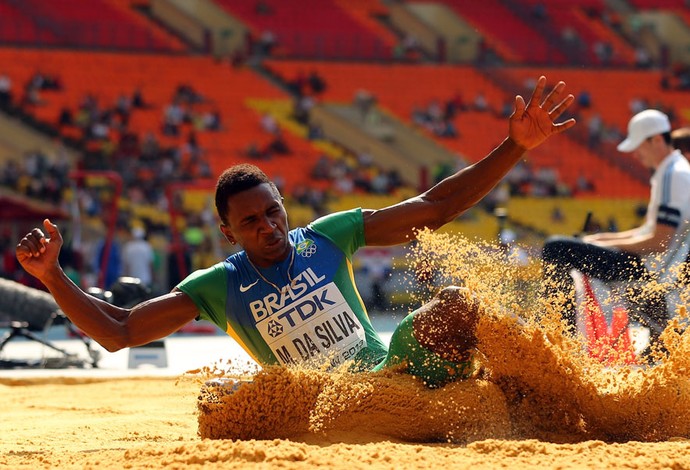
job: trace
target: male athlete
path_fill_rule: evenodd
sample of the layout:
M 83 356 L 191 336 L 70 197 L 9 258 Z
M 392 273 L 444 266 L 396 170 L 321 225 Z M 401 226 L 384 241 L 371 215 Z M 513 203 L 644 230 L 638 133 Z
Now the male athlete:
M 259 364 L 290 364 L 316 358 L 338 364 L 348 361 L 357 370 L 377 370 L 395 365 L 426 382 L 432 388 L 471 373 L 470 358 L 476 344 L 475 329 L 481 306 L 463 288 L 451 287 L 442 290 L 434 299 L 404 319 L 394 332 L 388 349 L 374 330 L 356 288 L 351 263 L 353 253 L 363 246 L 389 246 L 413 240 L 417 228 L 437 229 L 456 218 L 486 195 L 527 151 L 576 124 L 573 118 L 558 124 L 554 122 L 574 100 L 572 95 L 561 98 L 566 84 L 560 81 L 544 99 L 546 77 L 540 77 L 528 103 L 519 94 L 515 99 L 515 109 L 510 118 L 508 137 L 484 159 L 455 173 L 422 194 L 381 210 L 355 209 L 325 216 L 304 227 L 289 231 L 286 211 L 276 186 L 256 167 L 244 164 L 229 168 L 218 178 L 215 199 L 221 230 L 228 241 L 244 249 L 218 264 L 191 274 L 169 293 L 129 308 L 119 308 L 86 294 L 68 279 L 57 262 L 63 239 L 56 225 L 45 219 L 44 231 L 36 227 L 20 241 L 15 252 L 25 270 L 42 281 L 73 323 L 111 352 L 126 347 L 138 346 L 169 335 L 195 318 L 209 319 L 239 343 Z

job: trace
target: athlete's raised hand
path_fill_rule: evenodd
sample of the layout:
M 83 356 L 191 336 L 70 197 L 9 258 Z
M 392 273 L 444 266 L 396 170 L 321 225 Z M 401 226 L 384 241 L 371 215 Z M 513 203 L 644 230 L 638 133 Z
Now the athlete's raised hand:
M 43 223 L 45 232 L 38 227 L 33 229 L 20 240 L 16 248 L 16 255 L 18 260 L 25 270 L 30 274 L 41 280 L 48 271 L 58 266 L 58 256 L 63 243 L 63 238 L 57 226 L 51 223 L 49 219 L 45 219 Z
M 575 119 L 571 118 L 561 123 L 554 123 L 574 101 L 574 97 L 571 93 L 562 98 L 565 86 L 564 82 L 560 81 L 547 96 L 543 99 L 544 90 L 546 85 L 546 78 L 542 75 L 538 80 L 529 102 L 525 103 L 523 96 L 517 95 L 515 99 L 515 109 L 509 120 L 509 136 L 516 143 L 527 150 L 535 148 L 552 135 L 560 133 L 575 125 Z

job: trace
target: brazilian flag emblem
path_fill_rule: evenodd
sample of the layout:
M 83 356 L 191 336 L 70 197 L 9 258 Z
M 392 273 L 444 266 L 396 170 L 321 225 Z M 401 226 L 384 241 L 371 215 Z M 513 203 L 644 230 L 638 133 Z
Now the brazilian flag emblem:
M 317 249 L 317 245 L 313 240 L 309 239 L 305 239 L 297 245 L 296 249 L 298 254 L 303 257 L 307 257 L 307 258 L 311 256 L 315 253 Z

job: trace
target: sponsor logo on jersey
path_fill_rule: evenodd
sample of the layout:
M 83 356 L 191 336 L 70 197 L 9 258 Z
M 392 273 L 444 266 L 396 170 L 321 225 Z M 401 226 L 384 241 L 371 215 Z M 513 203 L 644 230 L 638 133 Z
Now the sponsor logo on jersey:
M 268 335 L 275 338 L 275 337 L 279 336 L 283 333 L 284 329 L 281 323 L 274 319 L 271 319 L 268 323 L 268 327 L 267 331 Z
M 335 284 L 331 282 L 310 292 L 298 299 L 285 305 L 257 323 L 258 330 L 281 364 L 289 364 L 319 358 L 327 359 L 333 367 L 346 360 L 354 358 L 358 351 L 366 347 L 365 329 Z
M 239 288 L 240 292 L 244 293 L 245 292 L 252 288 L 252 287 L 258 283 L 258 279 L 252 283 L 246 286 L 240 284 Z
M 257 323 L 269 317 L 279 310 L 283 309 L 286 305 L 299 299 L 311 289 L 315 287 L 325 279 L 325 275 L 317 276 L 311 268 L 308 268 L 293 279 L 293 282 L 282 287 L 280 294 L 276 292 L 271 292 L 263 298 L 250 302 L 249 307 L 254 319 Z

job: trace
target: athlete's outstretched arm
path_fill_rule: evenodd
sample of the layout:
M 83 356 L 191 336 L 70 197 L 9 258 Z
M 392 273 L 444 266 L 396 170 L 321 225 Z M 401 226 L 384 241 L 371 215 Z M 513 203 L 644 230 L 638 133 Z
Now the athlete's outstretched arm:
M 525 152 L 538 146 L 551 136 L 565 131 L 575 124 L 574 118 L 560 123 L 555 122 L 574 101 L 573 95 L 564 96 L 565 83 L 560 81 L 544 99 L 546 77 L 540 77 L 528 103 L 519 94 L 515 99 L 515 109 L 509 120 L 508 137 L 495 149 L 480 161 L 461 170 L 440 182 L 424 193 L 395 205 L 375 211 L 365 210 L 365 238 L 368 245 L 392 245 L 406 242 L 414 237 L 414 231 L 425 227 L 436 229 L 451 221 L 482 199 L 522 157 Z
M 58 257 L 63 241 L 58 227 L 46 219 L 43 224 L 48 236 L 39 228 L 35 228 L 20 240 L 16 248 L 17 258 L 26 271 L 37 278 L 47 287 L 66 316 L 79 328 L 109 351 L 115 351 L 125 347 L 141 345 L 166 336 L 174 332 L 198 315 L 197 307 L 189 297 L 179 290 L 144 302 L 130 309 L 119 308 L 85 293 L 68 278 L 59 264 Z

